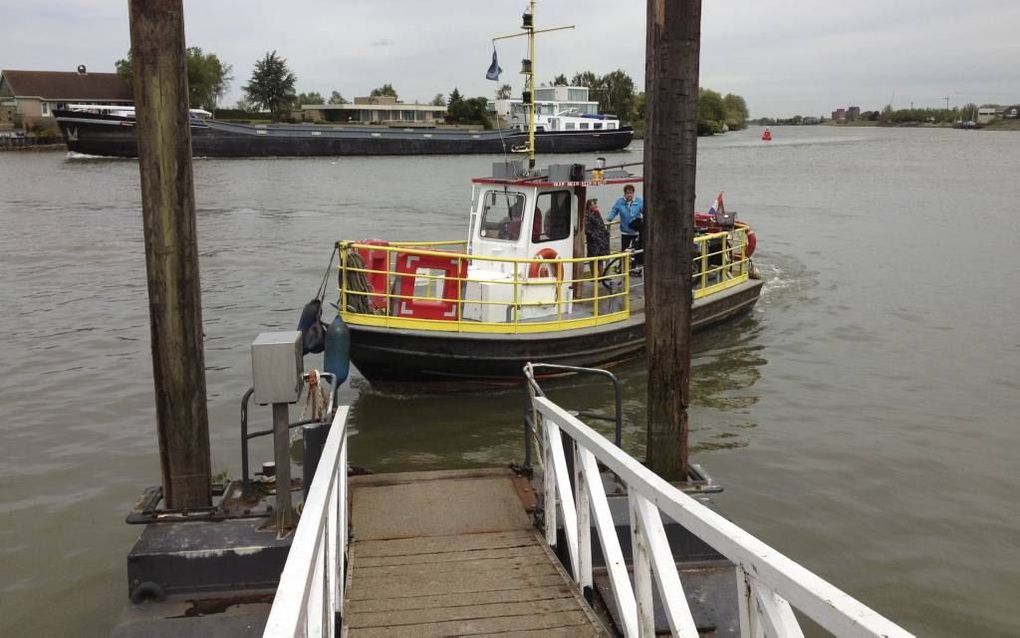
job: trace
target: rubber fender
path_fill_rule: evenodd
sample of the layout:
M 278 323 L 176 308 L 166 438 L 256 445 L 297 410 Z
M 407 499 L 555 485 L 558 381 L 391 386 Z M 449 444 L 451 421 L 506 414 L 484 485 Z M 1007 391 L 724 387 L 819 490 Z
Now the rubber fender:
M 140 604 L 148 600 L 159 602 L 165 601 L 166 597 L 166 593 L 162 585 L 151 581 L 145 581 L 136 586 L 132 591 L 130 595 L 130 599 L 133 604 Z
M 333 320 L 326 331 L 323 367 L 326 372 L 336 375 L 338 388 L 348 377 L 350 365 L 350 330 L 339 314 Z

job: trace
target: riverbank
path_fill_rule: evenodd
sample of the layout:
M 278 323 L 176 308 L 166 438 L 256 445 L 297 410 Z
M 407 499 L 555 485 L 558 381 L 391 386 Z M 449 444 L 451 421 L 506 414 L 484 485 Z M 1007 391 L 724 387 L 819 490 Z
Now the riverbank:
M 63 143 L 53 143 L 37 144 L 30 142 L 24 142 L 25 138 L 8 138 L 6 139 L 0 139 L 0 152 L 16 152 L 23 151 L 27 152 L 38 151 L 67 151 L 67 146 Z
M 820 124 L 824 126 L 855 128 L 916 128 L 939 129 L 954 129 L 954 123 L 910 122 L 898 123 L 883 123 L 879 121 L 862 120 L 839 122 L 828 120 Z M 1013 119 L 1007 120 L 999 119 L 984 125 L 974 130 L 1020 131 L 1020 119 Z

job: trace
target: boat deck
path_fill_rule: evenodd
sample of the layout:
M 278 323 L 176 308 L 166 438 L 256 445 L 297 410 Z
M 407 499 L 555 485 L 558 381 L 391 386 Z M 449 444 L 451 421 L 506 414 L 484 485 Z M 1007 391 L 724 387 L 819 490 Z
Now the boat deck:
M 350 576 L 344 615 L 350 637 L 391 636 L 485 635 L 600 636 L 609 635 L 534 528 L 525 508 L 535 503 L 530 487 L 507 469 L 377 475 L 350 478 L 351 510 Z

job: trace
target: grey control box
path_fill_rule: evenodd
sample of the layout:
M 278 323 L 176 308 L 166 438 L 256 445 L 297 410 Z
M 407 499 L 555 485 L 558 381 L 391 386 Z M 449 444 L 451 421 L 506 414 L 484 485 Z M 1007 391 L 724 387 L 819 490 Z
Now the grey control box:
M 303 351 L 302 334 L 298 331 L 260 333 L 251 345 L 255 403 L 261 405 L 280 403 L 294 403 L 298 400 L 303 374 Z

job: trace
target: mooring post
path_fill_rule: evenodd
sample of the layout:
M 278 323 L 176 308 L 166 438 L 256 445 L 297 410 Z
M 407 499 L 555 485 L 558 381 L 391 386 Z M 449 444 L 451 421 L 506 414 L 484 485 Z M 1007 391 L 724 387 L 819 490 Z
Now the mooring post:
M 131 48 L 147 271 L 156 413 L 164 499 L 168 509 L 203 508 L 211 504 L 211 476 L 197 244 L 182 0 L 129 0 Z
M 692 266 L 697 140 L 698 85 L 700 46 L 701 0 L 648 0 L 646 55 L 646 123 L 644 174 L 646 213 L 646 274 L 645 278 L 647 371 L 647 460 L 649 468 L 671 481 L 688 479 L 688 409 L 690 398 Z

